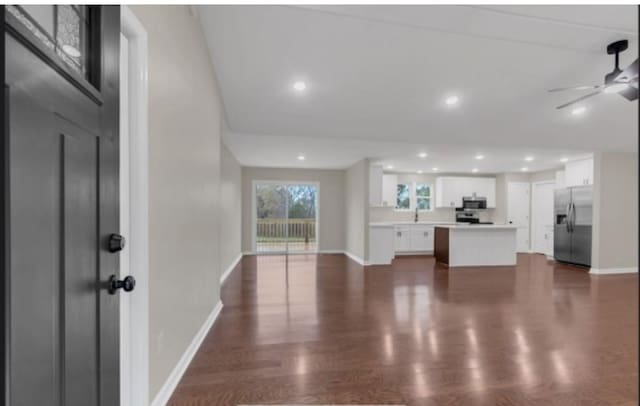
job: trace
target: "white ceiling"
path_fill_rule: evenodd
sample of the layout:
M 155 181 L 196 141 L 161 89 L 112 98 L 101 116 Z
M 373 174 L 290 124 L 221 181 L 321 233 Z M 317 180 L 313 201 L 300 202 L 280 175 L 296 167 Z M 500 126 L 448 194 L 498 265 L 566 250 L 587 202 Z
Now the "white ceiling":
M 601 83 L 614 64 L 605 51 L 607 43 L 623 38 L 630 39 L 630 48 L 620 57 L 623 68 L 637 57 L 637 11 L 635 6 L 330 6 L 299 7 L 281 6 L 198 6 L 200 16 L 218 78 L 231 131 L 224 138 L 243 165 L 291 167 L 343 168 L 366 156 L 384 162 L 393 161 L 399 170 L 413 171 L 437 166 L 446 172 L 464 172 L 477 165 L 482 173 L 520 169 L 524 155 L 533 154 L 537 159 L 526 165 L 533 170 L 557 167 L 560 156 L 578 156 L 592 150 L 637 150 L 637 101 L 629 102 L 617 95 L 601 95 L 583 103 L 588 111 L 581 117 L 572 116 L 569 110 L 558 111 L 554 107 L 584 93 L 546 93 L 546 88 Z M 449 108 L 443 104 L 444 96 L 455 93 L 462 99 L 458 107 Z M 306 81 L 308 90 L 298 95 L 291 87 L 296 80 Z M 480 150 L 488 157 L 481 164 L 471 158 Z M 418 149 L 430 153 L 424 163 L 416 158 Z M 296 161 L 301 152 L 308 158 L 304 162 Z

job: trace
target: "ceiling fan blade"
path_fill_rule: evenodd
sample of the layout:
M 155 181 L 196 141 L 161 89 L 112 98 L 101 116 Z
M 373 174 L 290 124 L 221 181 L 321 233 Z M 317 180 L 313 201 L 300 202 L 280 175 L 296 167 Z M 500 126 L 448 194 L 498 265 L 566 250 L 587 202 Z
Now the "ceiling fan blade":
M 570 90 L 582 90 L 597 89 L 603 87 L 602 85 L 595 85 L 591 86 L 579 86 L 571 87 L 559 88 L 549 89 L 548 92 L 554 92 Z
M 586 99 L 597 95 L 603 92 L 601 91 L 603 90 L 598 90 L 596 91 L 588 94 L 569 102 L 556 107 L 556 109 L 562 109 L 564 108 L 572 105 Z
M 631 64 L 615 78 L 616 83 L 617 82 L 628 82 L 638 77 L 638 72 L 639 68 L 638 63 L 638 59 L 637 59 Z

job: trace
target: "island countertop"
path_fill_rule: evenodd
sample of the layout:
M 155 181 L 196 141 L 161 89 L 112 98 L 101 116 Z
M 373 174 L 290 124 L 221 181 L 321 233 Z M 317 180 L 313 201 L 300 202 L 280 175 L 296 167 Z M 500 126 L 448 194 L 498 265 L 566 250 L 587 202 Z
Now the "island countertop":
M 475 224 L 471 225 L 467 224 L 450 224 L 452 225 L 445 224 L 440 225 L 436 225 L 435 228 L 445 228 L 459 230 L 475 230 L 482 229 L 480 230 L 494 229 L 498 230 L 507 229 L 516 229 L 518 226 L 507 224 Z

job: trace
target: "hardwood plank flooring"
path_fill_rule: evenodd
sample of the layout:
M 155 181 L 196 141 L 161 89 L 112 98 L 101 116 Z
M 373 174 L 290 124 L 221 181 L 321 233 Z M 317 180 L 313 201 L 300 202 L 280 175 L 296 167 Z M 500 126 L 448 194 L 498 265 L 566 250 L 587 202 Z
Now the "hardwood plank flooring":
M 593 276 L 581 269 L 548 261 L 543 255 L 519 254 L 516 267 L 468 268 L 446 269 L 429 256 L 398 258 L 389 266 L 362 267 L 342 255 L 245 256 L 222 289 L 223 309 L 168 404 L 174 406 L 198 406 L 252 404 L 350 404 L 465 405 L 632 405 L 638 404 L 638 275 Z

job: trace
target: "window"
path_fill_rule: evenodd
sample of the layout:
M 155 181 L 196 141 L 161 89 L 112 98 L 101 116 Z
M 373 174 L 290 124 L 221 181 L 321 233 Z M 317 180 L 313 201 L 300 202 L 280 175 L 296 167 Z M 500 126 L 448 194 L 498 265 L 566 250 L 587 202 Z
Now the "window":
M 31 5 L 15 6 L 9 5 L 6 10 L 15 18 L 29 31 L 33 34 L 41 45 L 55 53 L 66 65 L 92 83 L 89 61 L 89 57 L 92 52 L 91 45 L 91 33 L 92 21 L 97 19 L 97 8 L 84 5 Z
M 431 210 L 431 185 L 418 183 L 415 188 L 416 192 L 416 204 L 419 210 Z
M 396 201 L 395 210 L 414 210 L 418 207 L 418 210 L 428 211 L 432 210 L 432 187 L 430 184 L 422 183 L 398 183 L 397 188 Z
M 397 198 L 396 209 L 405 210 L 410 210 L 410 203 L 411 199 L 410 198 L 411 190 L 409 184 L 397 184 Z

